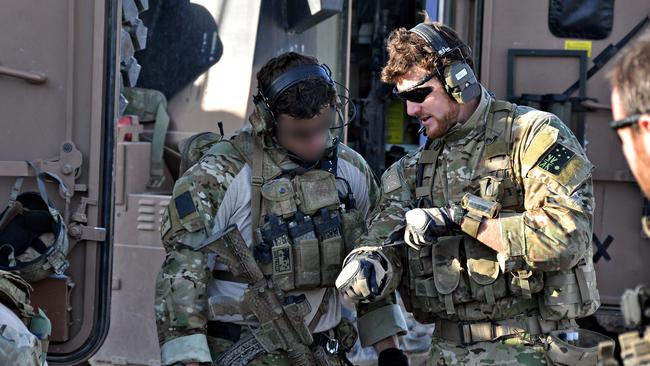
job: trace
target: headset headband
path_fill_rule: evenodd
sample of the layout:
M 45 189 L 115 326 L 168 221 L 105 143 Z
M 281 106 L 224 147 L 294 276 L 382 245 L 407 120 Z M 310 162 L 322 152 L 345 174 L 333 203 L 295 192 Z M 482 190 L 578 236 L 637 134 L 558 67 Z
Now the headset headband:
M 437 51 L 439 57 L 441 57 L 452 51 L 448 44 L 440 34 L 435 30 L 433 26 L 425 23 L 420 23 L 408 31 L 413 32 L 423 39 Z
M 268 103 L 272 105 L 278 97 L 290 87 L 302 81 L 310 79 L 322 79 L 329 84 L 333 84 L 331 77 L 331 73 L 326 65 L 303 65 L 292 68 L 279 76 L 273 81 L 269 87 L 262 91 L 262 95 L 266 98 Z

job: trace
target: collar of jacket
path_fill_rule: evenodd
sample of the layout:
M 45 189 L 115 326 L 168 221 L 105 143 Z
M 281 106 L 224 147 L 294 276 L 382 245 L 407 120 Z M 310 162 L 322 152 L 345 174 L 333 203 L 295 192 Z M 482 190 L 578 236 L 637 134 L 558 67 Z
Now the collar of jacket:
M 451 128 L 443 138 L 448 143 L 464 143 L 468 140 L 476 136 L 484 130 L 486 123 L 486 118 L 488 114 L 489 108 L 493 98 L 487 90 L 481 85 L 482 92 L 480 101 L 477 107 L 468 120 L 463 123 L 458 123 L 451 127 Z

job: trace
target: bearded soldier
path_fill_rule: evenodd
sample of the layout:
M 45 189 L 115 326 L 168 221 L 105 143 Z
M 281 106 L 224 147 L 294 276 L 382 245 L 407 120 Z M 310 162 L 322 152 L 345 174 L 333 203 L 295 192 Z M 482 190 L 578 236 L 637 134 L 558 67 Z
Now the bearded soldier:
M 578 339 L 595 336 L 578 329 L 574 319 L 593 314 L 600 304 L 592 258 L 591 242 L 594 207 L 591 176 L 592 166 L 575 136 L 555 115 L 495 99 L 475 78 L 470 49 L 451 28 L 439 23 L 422 23 L 410 30 L 399 28 L 391 33 L 387 44 L 389 59 L 382 73 L 383 82 L 395 84 L 395 93 L 406 101 L 407 113 L 421 121 L 427 141 L 423 148 L 407 155 L 390 167 L 381 178 L 382 194 L 378 208 L 372 216 L 368 234 L 361 239 L 360 244 L 346 259 L 336 285 L 343 293 L 362 304 L 383 299 L 397 288 L 407 308 L 421 322 L 436 324 L 429 363 L 433 365 L 502 364 L 539 365 L 549 361 L 564 364 L 595 364 L 595 352 L 577 347 Z

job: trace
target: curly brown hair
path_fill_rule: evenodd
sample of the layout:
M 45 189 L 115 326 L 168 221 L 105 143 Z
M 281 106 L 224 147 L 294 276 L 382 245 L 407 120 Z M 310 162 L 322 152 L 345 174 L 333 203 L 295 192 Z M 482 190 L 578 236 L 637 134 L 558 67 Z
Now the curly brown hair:
M 455 30 L 439 22 L 426 23 L 435 29 L 448 44 L 453 49 L 457 47 L 461 50 L 462 54 L 455 52 L 441 59 L 433 48 L 423 39 L 418 35 L 402 27 L 396 29 L 391 32 L 387 41 L 388 62 L 382 70 L 381 78 L 384 83 L 393 84 L 411 68 L 418 65 L 431 73 L 441 66 L 449 65 L 453 61 L 464 57 L 467 63 L 473 70 L 473 61 L 471 57 L 471 50 L 460 38 Z
M 320 113 L 323 108 L 327 106 L 334 106 L 336 102 L 336 91 L 333 85 L 322 79 L 315 78 L 301 81 L 290 87 L 276 98 L 270 107 L 272 111 L 276 116 L 280 114 L 287 114 L 295 118 L 308 119 L 313 117 Z M 266 90 L 276 78 L 291 68 L 306 65 L 318 65 L 319 63 L 316 58 L 294 52 L 287 52 L 269 60 L 260 70 L 257 74 L 258 90 Z

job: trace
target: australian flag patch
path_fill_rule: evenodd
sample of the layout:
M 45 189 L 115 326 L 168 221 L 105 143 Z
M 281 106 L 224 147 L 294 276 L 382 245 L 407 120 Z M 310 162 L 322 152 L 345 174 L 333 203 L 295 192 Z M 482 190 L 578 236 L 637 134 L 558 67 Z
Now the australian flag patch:
M 553 146 L 553 148 L 545 154 L 538 164 L 540 168 L 545 170 L 554 175 L 559 175 L 564 168 L 575 155 L 575 152 L 563 145 L 558 143 Z

